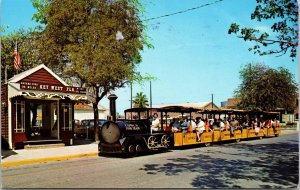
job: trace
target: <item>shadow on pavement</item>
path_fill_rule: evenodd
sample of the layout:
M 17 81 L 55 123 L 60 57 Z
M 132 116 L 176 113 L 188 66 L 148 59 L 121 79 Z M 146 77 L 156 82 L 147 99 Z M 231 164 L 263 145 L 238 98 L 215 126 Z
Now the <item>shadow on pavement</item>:
M 1 156 L 3 160 L 4 159 L 10 156 L 18 154 L 14 151 L 12 150 L 3 150 L 2 148 L 1 152 Z
M 71 146 L 81 145 L 83 145 L 92 144 L 96 142 L 90 139 L 80 138 L 75 138 L 73 142 L 73 145 Z
M 168 163 L 162 165 L 160 164 L 148 164 L 139 169 L 145 171 L 150 175 L 155 175 L 159 173 L 163 173 L 168 176 L 180 175 L 184 175 L 188 173 L 194 173 L 198 175 L 192 180 L 191 185 L 198 188 L 281 188 L 296 188 L 298 184 L 299 172 L 299 157 L 298 142 L 287 141 L 289 142 L 284 142 L 269 144 L 244 144 L 224 145 L 224 148 L 216 150 L 209 150 L 203 153 L 198 149 L 196 150 L 197 154 L 182 158 L 179 154 L 178 158 L 170 159 Z M 234 152 L 228 149 L 234 149 Z M 282 152 L 286 153 L 284 156 Z
M 133 154 L 127 153 L 99 153 L 98 156 L 106 157 L 117 158 L 121 158 L 125 159 L 139 157 L 144 156 L 157 154 L 161 154 L 169 152 L 171 152 L 171 150 L 154 150 L 152 151 L 145 151 Z

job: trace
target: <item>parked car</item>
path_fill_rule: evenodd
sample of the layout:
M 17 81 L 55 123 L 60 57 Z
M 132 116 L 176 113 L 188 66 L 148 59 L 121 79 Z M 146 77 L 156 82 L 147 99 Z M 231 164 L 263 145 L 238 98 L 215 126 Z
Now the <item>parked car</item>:
M 85 138 L 88 132 L 88 137 L 89 139 L 93 139 L 94 137 L 94 119 L 85 119 L 81 121 L 81 124 L 79 128 L 78 126 L 78 131 L 79 131 L 83 132 L 78 135 L 83 136 L 81 135 L 82 133 Z M 101 119 L 99 119 L 99 126 L 98 124 L 99 130 L 100 130 L 104 123 L 108 121 L 107 120 Z
M 81 125 L 80 121 L 76 119 L 75 121 L 74 132 L 76 137 L 82 137 L 86 136 L 86 127 Z

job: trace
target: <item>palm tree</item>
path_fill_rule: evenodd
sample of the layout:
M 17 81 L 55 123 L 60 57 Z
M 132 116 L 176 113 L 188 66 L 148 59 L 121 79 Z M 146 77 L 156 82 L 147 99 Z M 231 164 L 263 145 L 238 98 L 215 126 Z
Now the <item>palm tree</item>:
M 145 94 L 142 93 L 144 92 L 138 92 L 134 98 L 133 103 L 134 103 L 133 107 L 138 108 L 144 108 L 148 106 L 149 104 L 148 105 L 148 100 Z

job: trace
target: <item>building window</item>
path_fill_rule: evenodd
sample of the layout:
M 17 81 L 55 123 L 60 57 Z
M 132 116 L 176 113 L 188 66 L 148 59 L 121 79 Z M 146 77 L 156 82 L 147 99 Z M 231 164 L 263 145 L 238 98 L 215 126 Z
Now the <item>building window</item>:
M 62 103 L 63 113 L 63 123 L 62 130 L 65 131 L 72 131 L 72 104 L 70 103 Z
M 16 115 L 15 122 L 15 126 L 14 131 L 17 133 L 24 133 L 25 131 L 25 102 L 20 100 L 16 100 L 15 105 L 14 103 L 15 107 L 15 111 Z

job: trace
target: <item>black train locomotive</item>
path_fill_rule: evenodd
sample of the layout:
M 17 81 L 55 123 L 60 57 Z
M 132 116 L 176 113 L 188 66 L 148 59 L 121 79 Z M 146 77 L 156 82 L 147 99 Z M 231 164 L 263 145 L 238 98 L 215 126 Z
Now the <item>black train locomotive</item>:
M 114 121 L 109 121 L 103 125 L 100 131 L 100 142 L 98 146 L 100 153 L 124 153 L 135 154 L 144 151 L 166 149 L 168 149 L 170 145 L 170 133 L 166 132 L 155 132 L 151 133 L 151 122 L 148 116 L 149 116 L 148 109 L 147 110 L 147 119 L 141 119 L 139 114 L 139 118 L 136 120 L 129 120 L 113 122 Z M 136 109 L 136 111 L 143 112 L 144 110 L 140 109 Z

